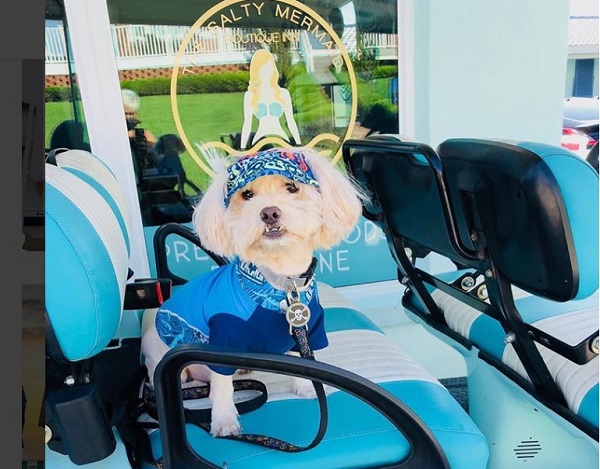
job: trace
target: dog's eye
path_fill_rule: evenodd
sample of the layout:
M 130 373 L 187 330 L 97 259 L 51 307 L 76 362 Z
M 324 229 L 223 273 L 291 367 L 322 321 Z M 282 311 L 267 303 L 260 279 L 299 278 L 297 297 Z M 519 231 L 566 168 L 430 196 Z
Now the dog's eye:
M 242 197 L 246 200 L 248 200 L 252 198 L 254 194 L 253 193 L 251 190 L 246 190 L 241 193 Z
M 299 189 L 297 185 L 290 183 L 291 184 L 286 184 L 288 192 L 293 194 L 298 192 Z

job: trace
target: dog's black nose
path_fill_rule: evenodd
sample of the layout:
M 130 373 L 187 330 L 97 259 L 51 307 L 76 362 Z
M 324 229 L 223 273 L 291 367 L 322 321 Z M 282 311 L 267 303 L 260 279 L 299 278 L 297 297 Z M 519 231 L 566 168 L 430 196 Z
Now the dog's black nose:
M 272 224 L 278 221 L 281 216 L 281 212 L 279 208 L 275 206 L 270 206 L 262 209 L 260 213 L 261 220 L 265 223 Z

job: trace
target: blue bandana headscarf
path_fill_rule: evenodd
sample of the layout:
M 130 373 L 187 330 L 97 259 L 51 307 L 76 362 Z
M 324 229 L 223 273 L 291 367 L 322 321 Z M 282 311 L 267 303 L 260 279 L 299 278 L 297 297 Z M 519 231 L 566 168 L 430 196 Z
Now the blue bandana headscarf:
M 227 190 L 224 200 L 225 207 L 227 207 L 233 194 L 249 183 L 262 176 L 275 174 L 283 176 L 293 181 L 318 187 L 319 185 L 306 161 L 304 153 L 298 150 L 269 149 L 243 156 L 227 168 L 228 178 L 226 186 Z

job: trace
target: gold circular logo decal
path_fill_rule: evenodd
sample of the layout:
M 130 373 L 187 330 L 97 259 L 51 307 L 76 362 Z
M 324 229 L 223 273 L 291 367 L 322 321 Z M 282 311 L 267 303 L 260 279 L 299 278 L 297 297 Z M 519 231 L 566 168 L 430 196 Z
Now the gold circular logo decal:
M 341 39 L 324 19 L 312 9 L 295 0 L 265 0 L 261 2 L 248 2 L 244 0 L 224 0 L 205 12 L 190 28 L 177 51 L 173 68 L 170 87 L 171 105 L 176 128 L 188 152 L 206 173 L 213 176 L 213 171 L 196 150 L 202 151 L 206 145 L 218 148 L 233 156 L 239 156 L 256 151 L 268 145 L 287 147 L 301 146 L 311 148 L 331 158 L 333 165 L 341 158 L 341 143 L 352 134 L 357 112 L 357 89 L 353 66 Z M 243 94 L 241 125 L 236 129 L 239 140 L 235 146 L 223 141 L 195 142 L 191 143 L 182 125 L 177 98 L 178 79 L 186 51 L 190 50 L 192 42 L 201 33 L 237 45 L 239 50 L 244 44 L 253 44 L 246 51 L 246 60 L 250 59 L 248 88 Z M 268 45 L 289 42 L 301 46 L 295 53 L 298 61 L 304 61 L 307 72 L 314 76 L 318 67 L 333 79 L 332 70 L 339 74 L 345 65 L 348 76 L 348 83 L 337 83 L 336 78 L 324 84 L 316 81 L 301 86 L 310 86 L 320 91 L 327 88 L 327 104 L 330 116 L 328 128 L 324 128 L 323 124 L 312 126 L 296 122 L 297 97 L 303 93 L 301 89 L 292 94 L 284 87 L 280 86 L 278 64 L 274 53 L 269 50 Z M 311 120 L 310 112 L 306 112 L 306 119 Z

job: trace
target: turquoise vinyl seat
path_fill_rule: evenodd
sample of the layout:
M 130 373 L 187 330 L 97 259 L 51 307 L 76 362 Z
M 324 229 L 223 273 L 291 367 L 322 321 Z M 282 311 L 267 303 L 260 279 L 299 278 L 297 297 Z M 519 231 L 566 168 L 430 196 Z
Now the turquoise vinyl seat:
M 474 198 L 485 199 L 493 192 L 496 199 L 482 210 L 481 230 L 488 243 L 488 256 L 495 260 L 500 275 L 512 284 L 515 307 L 524 322 L 573 347 L 582 342 L 590 348 L 593 344 L 593 335 L 598 333 L 599 233 L 598 173 L 585 161 L 564 148 L 535 142 L 512 142 L 451 139 L 439 145 L 438 150 L 459 223 L 463 220 L 466 203 L 459 204 L 459 190 L 464 187 L 465 165 L 474 163 L 480 166 L 479 174 L 488 180 L 490 187 Z M 537 341 L 536 346 L 566 402 L 567 408 L 598 430 L 598 363 L 597 348 L 584 363 L 578 363 Z M 524 378 L 530 380 L 512 343 L 506 340 L 507 333 L 495 319 L 485 315 L 466 320 L 464 316 L 473 312 L 463 306 L 459 309 L 444 307 L 444 314 L 453 316 L 448 324 L 472 323 L 469 329 L 460 331 L 475 344 Z M 465 246 L 475 249 L 476 245 L 463 231 L 461 239 Z
M 120 323 L 128 274 L 130 247 L 130 221 L 125 201 L 115 177 L 108 167 L 89 152 L 82 150 L 71 150 L 56 155 L 56 165 L 46 163 L 46 239 L 47 245 L 45 261 L 46 295 L 47 316 L 62 352 L 67 360 L 75 362 L 92 357 L 102 351 L 114 337 Z
M 343 298 L 330 285 L 319 283 L 319 292 L 325 311 L 325 324 L 330 344 L 326 349 L 316 352 L 317 360 L 354 372 L 375 382 L 401 399 L 420 417 L 433 432 L 443 449 L 452 468 L 485 468 L 489 452 L 487 441 L 465 411 L 441 384 L 419 364 L 395 345 L 374 323 Z M 377 464 L 386 465 L 406 458 L 409 450 L 406 440 L 385 418 L 356 398 L 344 392 L 328 388 L 328 427 L 323 441 L 310 451 L 294 454 L 277 451 L 254 445 L 213 438 L 204 431 L 188 423 L 187 432 L 190 444 L 202 455 L 212 461 L 224 460 L 229 468 L 256 467 L 279 467 L 290 463 L 295 468 L 370 467 Z M 262 372 L 252 372 L 244 377 L 260 380 L 267 385 L 269 400 L 263 407 L 241 417 L 243 432 L 273 436 L 300 445 L 307 445 L 312 439 L 316 431 L 319 413 L 316 400 L 299 398 L 293 394 L 291 378 Z M 150 434 L 155 458 L 161 456 L 160 431 Z
M 516 307 L 525 322 L 573 344 L 580 342 L 598 329 L 598 291 L 584 299 L 558 302 L 534 296 L 516 288 L 514 291 Z M 449 327 L 468 340 L 470 344 L 516 372 L 524 379 L 530 381 L 528 376 L 511 344 L 506 341 L 507 334 L 498 321 L 440 290 L 432 288 L 432 296 L 443 313 Z M 597 429 L 599 412 L 598 375 L 598 356 L 584 364 L 577 364 L 545 347 L 539 346 L 542 356 L 565 398 L 570 411 Z M 438 274 L 439 278 L 451 282 L 460 276 L 472 271 L 459 270 Z M 412 307 L 419 310 L 423 308 L 411 297 Z
M 70 467 L 85 466 L 108 458 L 127 459 L 124 447 L 111 427 L 111 408 L 106 399 L 106 383 L 94 382 L 96 361 L 111 344 L 121 323 L 127 282 L 129 276 L 130 234 L 130 221 L 124 198 L 113 173 L 105 164 L 85 150 L 71 150 L 56 154 L 56 164 L 46 163 L 45 213 L 46 254 L 45 259 L 46 351 L 45 407 L 44 418 L 50 434 L 45 457 L 47 467 Z
M 352 174 L 374 194 L 373 202 L 364 207 L 365 215 L 384 226 L 390 248 L 399 268 L 399 278 L 407 287 L 402 303 L 416 320 L 431 327 L 438 337 L 459 349 L 475 350 L 480 358 L 500 371 L 545 405 L 592 437 L 598 438 L 598 213 L 598 173 L 584 160 L 563 148 L 541 143 L 475 139 L 448 139 L 434 150 L 426 145 L 388 137 L 345 141 L 344 159 Z M 439 255 L 456 266 L 449 272 L 434 271 L 425 260 Z
M 90 152 L 72 150 L 57 155 L 57 165 L 47 165 L 46 193 L 47 247 L 46 269 L 47 313 L 54 339 L 64 359 L 72 364 L 85 363 L 120 346 L 112 341 L 122 319 L 126 285 L 129 279 L 130 223 L 123 197 L 113 172 Z M 317 354 L 317 360 L 358 374 L 376 383 L 404 402 L 429 429 L 453 469 L 485 469 L 490 451 L 486 439 L 464 410 L 441 383 L 396 345 L 369 319 L 345 300 L 329 285 L 321 284 L 319 292 L 326 311 L 325 322 L 331 346 Z M 246 443 L 214 438 L 194 425 L 185 426 L 189 445 L 203 457 L 215 464 L 235 468 L 276 467 L 290 465 L 296 468 L 339 467 L 382 467 L 410 457 L 411 448 L 407 439 L 385 418 L 364 402 L 341 390 L 329 388 L 328 400 L 329 414 L 327 432 L 323 441 L 314 449 L 296 454 L 281 452 Z M 270 398 L 262 407 L 241 417 L 244 430 L 281 438 L 302 445 L 314 438 L 319 419 L 317 400 L 297 398 L 291 391 L 290 377 L 261 371 L 252 371 L 249 376 L 267 383 Z M 67 449 L 61 454 L 48 448 L 46 461 L 61 467 L 94 467 L 105 462 L 113 467 L 128 467 L 126 446 L 112 424 L 110 408 L 99 403 L 98 417 L 101 424 L 83 425 L 82 435 L 67 432 L 60 436 Z M 149 435 L 154 457 L 160 460 L 163 450 L 162 433 L 169 430 L 161 426 Z M 98 398 L 88 399 L 85 393 L 82 415 L 90 408 L 95 409 Z M 101 449 L 83 450 L 96 447 L 95 426 L 101 427 Z M 76 385 L 87 390 L 87 385 L 102 388 L 103 383 L 83 383 Z M 73 404 L 63 398 L 54 407 Z M 112 371 L 116 374 L 120 364 L 115 361 Z M 145 467 L 156 467 L 148 462 Z

